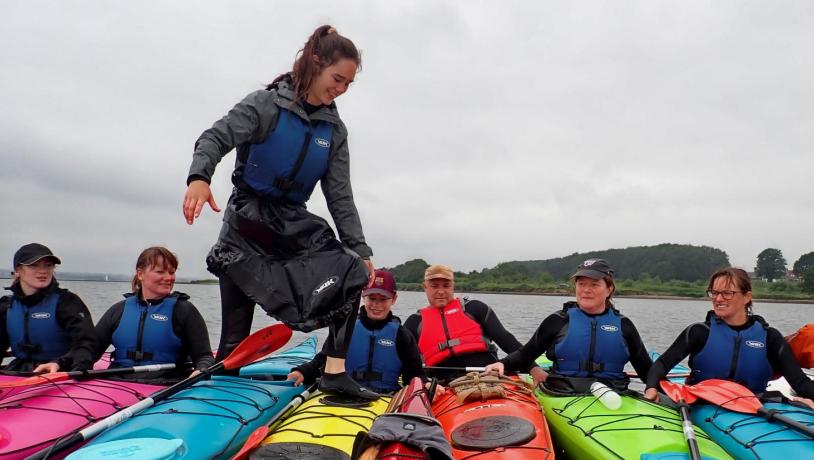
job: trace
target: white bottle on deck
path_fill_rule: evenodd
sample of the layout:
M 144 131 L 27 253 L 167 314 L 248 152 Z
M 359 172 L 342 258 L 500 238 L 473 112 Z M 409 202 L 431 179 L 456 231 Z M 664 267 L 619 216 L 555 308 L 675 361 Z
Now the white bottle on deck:
M 621 407 L 622 403 L 620 395 L 604 384 L 600 382 L 594 382 L 590 388 L 591 393 L 607 408 L 611 410 L 616 410 Z

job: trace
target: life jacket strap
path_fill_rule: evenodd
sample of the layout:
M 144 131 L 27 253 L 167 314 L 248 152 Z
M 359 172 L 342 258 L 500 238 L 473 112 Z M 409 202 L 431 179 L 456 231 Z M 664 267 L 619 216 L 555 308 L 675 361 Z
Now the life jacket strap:
M 382 381 L 383 377 L 382 373 L 378 372 L 355 371 L 351 373 L 351 377 L 357 382 L 362 381 Z
M 280 176 L 276 176 L 273 181 L 274 186 L 283 192 L 300 192 L 304 190 L 304 184 L 301 182 L 288 177 Z
M 127 359 L 135 361 L 149 361 L 153 359 L 153 352 L 145 352 L 139 351 L 131 350 L 127 352 Z
M 451 339 L 447 341 L 438 344 L 438 348 L 440 352 L 446 349 L 451 348 L 460 344 L 461 340 L 457 338 L 455 339 Z

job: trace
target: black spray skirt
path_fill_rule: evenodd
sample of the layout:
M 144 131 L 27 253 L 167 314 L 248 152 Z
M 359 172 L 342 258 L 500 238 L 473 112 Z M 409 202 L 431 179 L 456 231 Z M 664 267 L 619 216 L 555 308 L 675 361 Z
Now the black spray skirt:
M 325 220 L 307 211 L 304 206 L 280 203 L 271 203 L 238 190 L 232 196 L 225 212 L 223 227 L 218 240 L 207 257 L 208 270 L 219 277 L 227 276 L 250 298 L 258 304 L 270 315 L 296 330 L 307 332 L 327 326 L 336 318 L 344 318 L 353 310 L 362 290 L 368 281 L 367 269 L 359 255 L 344 246 L 335 236 L 333 231 Z

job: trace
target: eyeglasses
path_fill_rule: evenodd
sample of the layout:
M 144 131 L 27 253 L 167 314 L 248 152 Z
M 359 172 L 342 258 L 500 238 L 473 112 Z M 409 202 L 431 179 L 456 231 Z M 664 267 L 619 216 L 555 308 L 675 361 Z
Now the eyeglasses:
M 713 299 L 720 295 L 726 300 L 730 300 L 734 297 L 736 293 L 737 293 L 742 291 L 723 290 L 725 291 L 709 290 L 706 293 L 709 297 Z

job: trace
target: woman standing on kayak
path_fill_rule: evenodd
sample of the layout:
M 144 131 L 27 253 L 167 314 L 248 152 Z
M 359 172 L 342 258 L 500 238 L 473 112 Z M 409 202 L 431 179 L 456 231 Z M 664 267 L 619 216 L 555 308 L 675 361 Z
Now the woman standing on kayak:
M 814 398 L 814 382 L 807 378 L 796 361 L 787 343 L 779 331 L 769 326 L 763 318 L 752 313 L 752 289 L 748 274 L 742 269 L 729 267 L 717 271 L 710 277 L 707 293 L 711 299 L 713 309 L 707 313 L 705 321 L 688 326 L 653 365 L 647 377 L 645 397 L 652 400 L 658 400 L 657 387 L 672 367 L 688 356 L 691 373 L 686 383 L 694 384 L 707 379 L 724 379 L 736 381 L 756 393 L 765 392 L 768 381 L 776 374 L 782 374 L 798 394 L 806 398 Z
M 98 322 L 95 328 L 97 343 L 97 360 L 112 343 L 114 350 L 111 355 L 111 368 L 174 363 L 178 366 L 173 370 L 137 374 L 140 381 L 164 380 L 163 384 L 183 379 L 189 374 L 181 368 L 188 362 L 192 363 L 194 371 L 202 371 L 214 364 L 206 323 L 197 309 L 189 300 L 189 296 L 180 292 L 173 292 L 178 261 L 175 255 L 164 247 L 150 247 L 141 252 L 137 260 L 135 273 L 131 283 L 133 292 L 125 294 L 125 299 L 111 306 Z
M 325 25 L 316 29 L 300 51 L 291 71 L 279 76 L 263 90 L 254 91 L 200 136 L 196 143 L 183 208 L 187 223 L 191 225 L 205 204 L 218 211 L 209 183 L 217 163 L 234 148 L 238 151 L 232 179 L 234 188 L 228 204 L 219 238 L 207 257 L 208 270 L 220 278 L 222 326 L 217 359 L 222 359 L 249 333 L 255 304 L 260 304 L 268 314 L 297 330 L 307 331 L 329 326 L 331 348 L 320 385 L 323 391 L 345 393 L 352 396 L 373 399 L 379 396 L 355 383 L 345 372 L 344 362 L 358 309 L 361 290 L 370 283 L 374 272 L 370 247 L 366 244 L 351 188 L 347 131 L 339 116 L 334 100 L 348 90 L 361 63 L 360 56 L 354 44 L 330 26 Z M 324 219 L 308 212 L 305 205 L 318 181 L 320 183 L 341 242 Z
M 562 310 L 547 317 L 526 345 L 499 361 L 488 366 L 486 370 L 500 372 L 521 370 L 534 362 L 544 352 L 553 363 L 552 373 L 542 379 L 548 387 L 565 391 L 585 392 L 595 380 L 599 380 L 617 389 L 626 388 L 628 381 L 623 368 L 630 361 L 639 375 L 647 375 L 652 363 L 646 349 L 634 324 L 614 307 L 611 298 L 614 292 L 613 270 L 604 259 L 589 259 L 582 263 L 571 278 L 575 281 L 576 301 L 566 302 Z
M 8 289 L 13 293 L 0 299 L 0 360 L 9 347 L 15 359 L 2 370 L 9 371 L 28 371 L 50 373 L 62 370 L 86 370 L 91 367 L 94 345 L 92 320 L 88 308 L 76 294 L 60 287 L 54 276 L 55 265 L 62 262 L 48 247 L 37 243 L 23 245 L 15 254 L 13 260 L 14 271 L 12 285 Z

